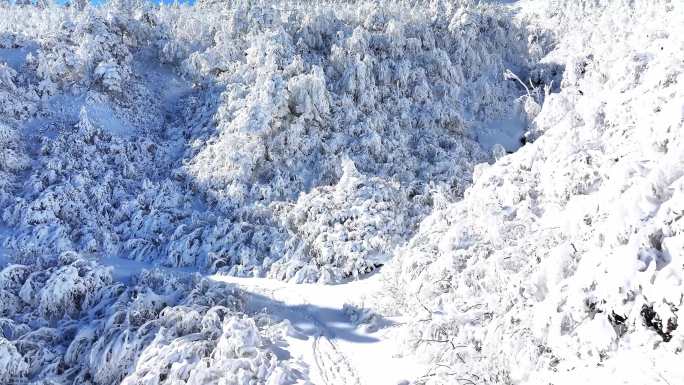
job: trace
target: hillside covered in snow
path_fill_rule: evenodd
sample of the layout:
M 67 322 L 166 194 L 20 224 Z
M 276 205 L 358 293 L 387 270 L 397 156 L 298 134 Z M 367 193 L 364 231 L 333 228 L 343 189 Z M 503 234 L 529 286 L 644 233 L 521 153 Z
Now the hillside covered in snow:
M 76 0 L 63 6 L 49 1 L 0 3 L 0 384 L 93 385 L 478 384 L 676 384 L 684 382 L 682 309 L 684 292 L 684 4 L 676 0 L 360 1 L 239 1 L 203 0 L 191 5 L 158 5 L 144 0 L 114 0 L 98 5 Z

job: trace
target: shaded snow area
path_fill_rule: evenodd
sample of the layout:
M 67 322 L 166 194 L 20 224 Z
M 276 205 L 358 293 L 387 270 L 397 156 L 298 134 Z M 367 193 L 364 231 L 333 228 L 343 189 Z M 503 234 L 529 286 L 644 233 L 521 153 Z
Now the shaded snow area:
M 668 0 L 373 1 L 315 2 L 201 0 L 192 5 L 160 5 L 138 0 L 113 0 L 94 7 L 81 0 L 64 7 L 49 2 L 0 2 L 0 384 L 81 385 L 281 385 L 684 384 L 682 309 L 684 290 L 684 3 Z
M 394 341 L 400 331 L 399 327 L 404 321 L 404 317 L 384 317 L 363 306 L 369 293 L 380 290 L 382 283 L 377 273 L 367 279 L 340 285 L 293 284 L 271 279 L 255 278 L 238 278 L 222 275 L 210 276 L 212 280 L 232 284 L 244 291 L 250 311 L 256 314 L 262 312 L 271 315 L 274 320 L 281 321 L 286 325 L 287 339 L 276 354 L 310 363 L 310 381 L 315 384 L 397 384 L 420 376 L 429 368 L 426 364 L 417 362 L 415 358 L 402 355 Z

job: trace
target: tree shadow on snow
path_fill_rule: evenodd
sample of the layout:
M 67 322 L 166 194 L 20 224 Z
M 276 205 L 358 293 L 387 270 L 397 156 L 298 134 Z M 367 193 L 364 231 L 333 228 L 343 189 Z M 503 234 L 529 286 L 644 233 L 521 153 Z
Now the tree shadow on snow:
M 342 309 L 338 309 L 310 304 L 289 304 L 258 294 L 242 289 L 249 312 L 264 313 L 279 321 L 287 319 L 292 326 L 291 336 L 300 339 L 306 339 L 313 337 L 324 336 L 332 340 L 337 339 L 355 343 L 378 343 L 380 339 L 358 331 L 359 326 L 350 320 L 349 316 Z M 383 318 L 377 323 L 383 327 L 393 325 L 392 321 Z

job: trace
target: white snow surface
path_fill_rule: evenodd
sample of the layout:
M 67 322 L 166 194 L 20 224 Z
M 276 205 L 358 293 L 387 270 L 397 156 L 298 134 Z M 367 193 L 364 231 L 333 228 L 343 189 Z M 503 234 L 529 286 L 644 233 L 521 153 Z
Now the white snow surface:
M 295 284 L 267 278 L 241 278 L 214 274 L 210 279 L 235 285 L 244 291 L 249 309 L 254 312 L 262 311 L 272 315 L 277 320 L 286 320 L 289 326 L 287 345 L 283 347 L 287 354 L 311 363 L 310 380 L 316 384 L 398 384 L 421 376 L 430 367 L 425 363 L 421 363 L 414 357 L 404 355 L 395 342 L 401 325 L 404 321 L 403 317 L 380 317 L 362 306 L 376 292 L 381 288 L 382 282 L 378 273 L 367 278 L 339 285 Z
M 319 2 L 202 0 L 193 5 L 157 5 L 143 0 L 112 0 L 97 7 L 80 0 L 61 6 L 48 1 L 0 2 L 0 384 L 81 385 L 490 384 L 684 384 L 682 313 L 684 292 L 684 3 L 671 0 L 370 1 Z

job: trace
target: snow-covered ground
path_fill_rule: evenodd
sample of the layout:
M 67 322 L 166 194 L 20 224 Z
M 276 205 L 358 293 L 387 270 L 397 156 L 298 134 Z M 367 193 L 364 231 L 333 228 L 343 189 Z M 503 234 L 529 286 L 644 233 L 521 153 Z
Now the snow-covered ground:
M 159 5 L 139 0 L 114 0 L 96 7 L 79 0 L 69 6 L 0 2 L 0 384 L 90 385 L 481 384 L 684 384 L 682 310 L 684 299 L 684 3 L 670 0 L 371 1 L 319 2 L 199 0 L 195 5 Z
M 314 384 L 386 384 L 395 385 L 420 377 L 430 369 L 427 363 L 422 364 L 414 357 L 403 355 L 400 347 L 396 342 L 401 325 L 405 322 L 405 317 L 381 317 L 362 305 L 368 302 L 383 288 L 380 274 L 374 274 L 363 280 L 350 281 L 340 285 L 297 284 L 266 278 L 244 278 L 218 274 L 210 275 L 208 279 L 240 289 L 247 314 L 265 314 L 275 322 L 285 321 L 286 336 L 274 349 L 276 355 L 283 360 L 296 359 L 309 364 L 308 379 Z M 101 264 L 111 269 L 113 279 L 130 285 L 137 274 L 144 270 L 159 269 L 165 273 L 177 276 L 189 276 L 194 272 L 189 268 L 168 268 L 117 257 L 106 257 L 98 259 Z M 377 368 L 393 368 L 388 370 Z
M 399 384 L 419 377 L 427 371 L 428 365 L 418 363 L 414 357 L 402 356 L 396 341 L 396 335 L 403 322 L 401 317 L 381 317 L 371 318 L 371 314 L 364 314 L 362 304 L 371 299 L 371 295 L 382 288 L 381 276 L 377 274 L 366 279 L 338 285 L 296 284 L 265 278 L 239 278 L 223 275 L 212 275 L 210 279 L 235 285 L 244 291 L 250 312 L 265 311 L 276 319 L 288 321 L 292 328 L 283 349 L 290 356 L 299 357 L 311 364 L 310 379 L 314 384 Z

